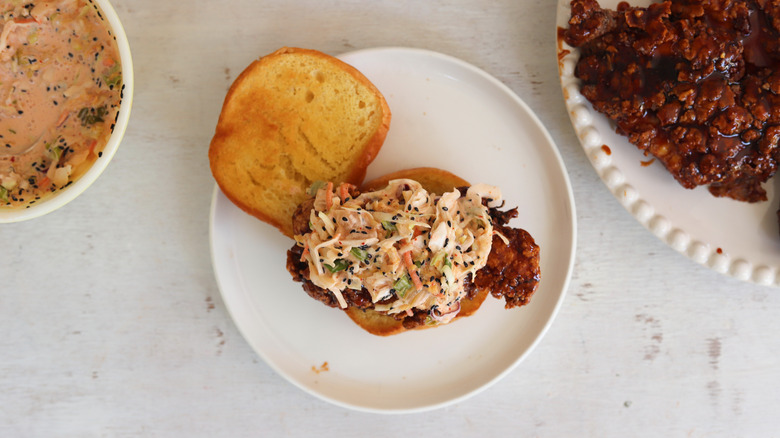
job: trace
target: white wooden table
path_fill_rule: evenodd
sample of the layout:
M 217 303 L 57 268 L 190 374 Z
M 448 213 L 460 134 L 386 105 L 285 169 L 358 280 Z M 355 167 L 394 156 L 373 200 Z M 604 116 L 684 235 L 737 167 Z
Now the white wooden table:
M 0 226 L 0 332 L 0 436 L 399 436 L 412 434 L 418 436 L 768 436 L 780 434 L 777 388 L 780 384 L 780 291 L 727 278 L 700 266 L 672 250 L 635 221 L 603 186 L 578 144 L 562 100 L 556 66 L 555 3 L 526 0 L 474 1 L 274 1 L 114 0 L 133 49 L 136 80 L 134 108 L 124 142 L 105 174 L 78 199 L 53 214 L 28 222 Z M 554 138 L 569 170 L 576 201 L 579 236 L 575 269 L 565 301 L 550 331 L 530 356 L 499 383 L 461 403 L 432 412 L 400 416 L 368 414 L 333 406 L 301 391 L 271 370 L 243 340 L 225 309 L 212 272 L 208 240 L 208 214 L 213 185 L 206 153 L 226 89 L 251 60 L 285 45 L 315 48 L 335 55 L 356 49 L 384 46 L 420 47 L 451 55 L 478 66 L 507 84 L 534 110 Z

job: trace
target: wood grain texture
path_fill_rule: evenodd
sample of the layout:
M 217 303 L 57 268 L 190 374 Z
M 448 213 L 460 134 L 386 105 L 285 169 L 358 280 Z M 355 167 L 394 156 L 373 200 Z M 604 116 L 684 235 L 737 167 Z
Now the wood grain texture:
M 472 1 L 275 1 L 236 0 L 225 2 L 114 0 L 131 42 L 136 72 L 136 94 L 129 129 L 117 155 L 101 178 L 75 201 L 53 214 L 28 222 L 1 226 L 0 308 L 0 436 L 355 436 L 444 435 L 453 436 L 648 436 L 772 436 L 780 425 L 775 387 L 780 386 L 779 290 L 745 283 L 711 272 L 673 251 L 637 223 L 604 188 L 577 142 L 562 100 L 555 57 L 555 3 L 526 0 Z M 570 288 L 554 325 L 531 355 L 499 383 L 460 404 L 432 412 L 399 418 L 348 411 L 309 396 L 280 377 L 260 359 L 238 333 L 222 303 L 212 272 L 208 242 L 208 214 L 213 183 L 205 156 L 228 85 L 255 58 L 285 45 L 308 47 L 334 54 L 378 46 L 420 47 L 453 55 L 488 71 L 513 89 L 540 117 L 560 149 L 572 180 L 578 215 L 578 254 Z

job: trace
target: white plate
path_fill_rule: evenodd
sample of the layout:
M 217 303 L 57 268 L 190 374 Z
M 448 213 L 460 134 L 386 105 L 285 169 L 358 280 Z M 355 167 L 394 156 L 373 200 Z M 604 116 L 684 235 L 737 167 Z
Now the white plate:
M 368 178 L 409 167 L 434 166 L 450 170 L 470 181 L 500 185 L 509 206 L 521 205 L 519 217 L 509 224 L 527 229 L 541 246 L 542 283 L 527 308 L 504 310 L 502 301 L 489 297 L 476 315 L 436 329 L 409 332 L 386 338 L 372 336 L 353 324 L 345 314 L 311 299 L 285 269 L 286 252 L 293 241 L 236 208 L 219 190 L 215 190 L 211 214 L 211 249 L 217 281 L 227 307 L 239 330 L 261 357 L 281 375 L 305 391 L 338 405 L 371 412 L 410 412 L 436 408 L 466 398 L 500 379 L 522 360 L 538 342 L 551 323 L 564 296 L 572 268 L 576 237 L 573 197 L 564 166 L 552 140 L 532 112 L 507 87 L 477 68 L 447 56 L 417 49 L 383 48 L 348 53 L 340 57 L 362 71 L 384 94 L 393 113 L 390 131 L 380 154 L 370 167 Z
M 750 204 L 726 198 L 715 198 L 703 187 L 688 191 L 678 184 L 659 161 L 644 167 L 641 161 L 647 161 L 652 157 L 646 157 L 624 137 L 617 134 L 611 122 L 603 115 L 593 110 L 589 102 L 581 95 L 579 81 L 573 74 L 579 55 L 578 50 L 559 41 L 559 68 L 565 101 L 575 130 L 593 166 L 605 184 L 622 205 L 642 224 L 672 248 L 712 270 L 744 280 L 766 285 L 780 285 L 780 240 L 776 213 L 780 196 L 773 180 L 766 184 L 769 202 Z M 566 28 L 571 13 L 569 0 L 559 0 L 557 22 L 558 28 Z M 600 4 L 611 9 L 616 9 L 618 0 L 601 0 Z M 637 6 L 647 6 L 649 1 L 637 0 L 630 4 Z M 609 153 L 602 146 L 607 145 Z

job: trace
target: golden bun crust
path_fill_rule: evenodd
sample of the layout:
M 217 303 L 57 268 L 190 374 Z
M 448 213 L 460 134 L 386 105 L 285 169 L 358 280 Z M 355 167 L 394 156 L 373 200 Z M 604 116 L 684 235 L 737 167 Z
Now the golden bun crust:
M 364 310 L 354 307 L 350 307 L 344 310 L 352 321 L 371 334 L 379 336 L 389 336 L 398 334 L 409 330 L 403 326 L 402 322 L 390 316 L 379 313 L 371 309 Z M 447 324 L 451 324 L 460 318 L 470 316 L 479 309 L 488 295 L 487 289 L 483 289 L 472 299 L 463 299 L 461 302 L 461 309 L 455 318 Z M 437 325 L 424 325 L 415 326 L 412 330 L 419 330 L 437 327 Z
M 467 181 L 448 171 L 429 167 L 421 167 L 394 172 L 377 178 L 364 183 L 361 187 L 361 191 L 368 191 L 377 190 L 387 186 L 388 182 L 395 179 L 411 179 L 418 182 L 431 193 L 440 194 L 451 191 L 456 188 L 471 185 Z M 402 322 L 390 316 L 379 313 L 371 309 L 365 311 L 355 307 L 348 307 L 345 311 L 352 321 L 371 334 L 382 336 L 395 335 L 407 331 Z M 469 316 L 478 310 L 488 295 L 487 290 L 482 290 L 472 299 L 462 299 L 461 304 L 461 309 L 455 318 L 449 324 L 460 318 Z M 416 326 L 413 330 L 417 330 L 437 327 L 437 325 L 423 325 Z
M 209 150 L 210 167 L 215 180 L 226 197 L 244 211 L 276 227 L 289 237 L 293 236 L 291 218 L 296 207 L 307 198 L 306 190 L 315 181 L 347 182 L 358 186 L 363 181 L 367 167 L 379 152 L 387 134 L 391 118 L 390 110 L 381 92 L 358 70 L 336 58 L 315 50 L 284 47 L 253 62 L 239 75 L 227 93 Z
M 360 187 L 360 191 L 371 191 L 378 190 L 388 185 L 389 181 L 397 179 L 411 179 L 418 182 L 429 192 L 437 194 L 441 194 L 451 191 L 457 187 L 470 186 L 469 182 L 448 171 L 431 167 L 417 167 L 394 172 L 384 175 L 363 183 Z

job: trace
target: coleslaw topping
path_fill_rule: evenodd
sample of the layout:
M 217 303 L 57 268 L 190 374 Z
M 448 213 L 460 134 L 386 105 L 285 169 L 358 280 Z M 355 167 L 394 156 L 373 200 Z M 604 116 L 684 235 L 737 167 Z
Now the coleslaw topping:
M 315 196 L 314 207 L 309 216 L 309 233 L 295 236 L 296 243 L 304 248 L 302 259 L 308 262 L 311 282 L 332 292 L 342 308 L 348 307 L 342 292 L 348 289 L 359 290 L 364 287 L 371 296 L 375 310 L 389 314 L 405 312 L 410 315 L 414 309 L 427 310 L 435 323 L 447 323 L 458 314 L 461 299 L 466 295 L 464 284 L 470 274 L 473 278 L 487 262 L 495 232 L 483 198 L 490 207 L 501 203 L 499 188 L 482 184 L 471 186 L 463 196 L 458 189 L 439 195 L 430 194 L 414 179 L 391 180 L 384 189 L 363 193 L 353 199 L 345 185 L 321 184 L 311 187 Z

